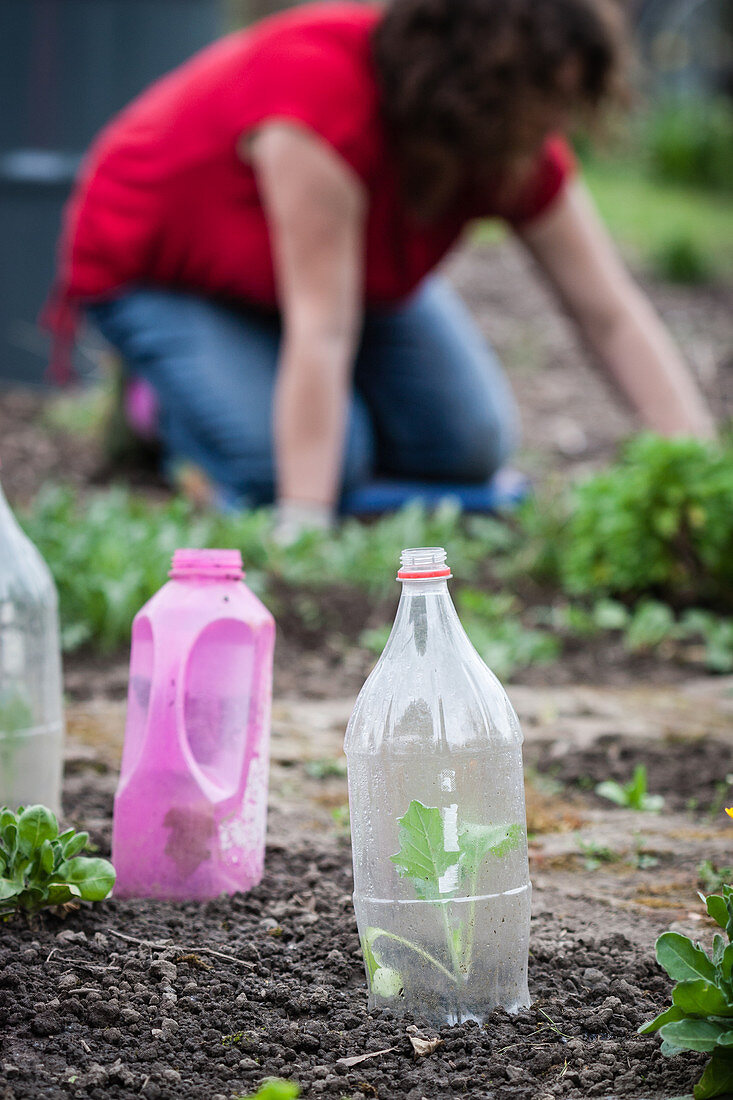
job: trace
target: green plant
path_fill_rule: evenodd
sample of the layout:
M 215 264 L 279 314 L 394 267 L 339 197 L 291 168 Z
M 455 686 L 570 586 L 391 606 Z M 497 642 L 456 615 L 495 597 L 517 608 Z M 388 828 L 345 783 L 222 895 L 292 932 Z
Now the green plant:
M 345 758 L 341 757 L 334 758 L 324 758 L 308 761 L 304 764 L 304 770 L 309 777 L 319 780 L 334 777 L 344 777 L 347 773 L 347 766 Z
M 377 627 L 365 629 L 359 637 L 359 645 L 370 652 L 377 656 L 381 654 L 385 646 L 391 632 L 391 624 L 384 624 Z
M 670 606 L 655 600 L 641 600 L 636 606 L 624 632 L 624 644 L 632 652 L 651 650 L 676 635 L 675 618 Z
M 77 898 L 94 902 L 106 898 L 114 885 L 115 871 L 106 859 L 82 857 L 78 854 L 87 846 L 88 833 L 77 833 L 71 828 L 60 834 L 56 816 L 44 806 L 33 805 L 14 812 L 6 807 L 0 809 L 0 915 L 20 910 L 31 913 L 48 906 L 62 905 Z
M 564 590 L 573 595 L 611 595 L 628 599 L 656 593 L 664 602 L 679 606 L 709 603 L 722 610 L 733 603 L 733 478 L 733 445 L 729 442 L 718 444 L 689 439 L 665 439 L 648 433 L 631 440 L 616 465 L 592 477 L 572 493 L 566 521 L 561 530 L 558 551 L 558 578 Z
M 618 853 L 594 840 L 584 840 L 580 834 L 576 834 L 575 838 L 578 848 L 584 859 L 583 864 L 586 871 L 595 871 L 604 863 L 617 862 L 620 858 Z
M 721 891 L 726 880 L 733 880 L 733 867 L 719 867 L 707 858 L 706 860 L 701 861 L 697 868 L 697 873 L 698 881 L 704 893 L 717 893 Z
M 647 792 L 647 771 L 645 765 L 639 763 L 634 770 L 632 778 L 625 784 L 620 784 L 614 780 L 603 781 L 596 786 L 595 791 L 599 796 L 625 808 L 650 812 L 658 812 L 663 808 L 664 798 L 660 795 L 652 795 Z
M 676 984 L 672 991 L 672 1006 L 639 1029 L 639 1034 L 649 1034 L 659 1031 L 662 1039 L 662 1053 L 671 1056 L 690 1050 L 710 1054 L 711 1058 L 694 1090 L 695 1100 L 706 1100 L 733 1092 L 733 887 L 724 884 L 721 894 L 700 895 L 708 914 L 725 933 L 726 938 L 718 932 L 714 937 L 711 954 L 687 937 L 675 932 L 665 932 L 656 942 L 656 959 Z
M 705 252 L 692 236 L 678 235 L 664 242 L 655 253 L 653 260 L 655 274 L 666 281 L 689 285 L 694 285 L 710 282 L 714 274 L 712 265 Z
M 341 805 L 333 807 L 331 811 L 331 818 L 338 832 L 348 836 L 350 829 L 350 810 L 347 802 Z
M 519 616 L 517 602 L 513 596 L 506 594 L 493 594 L 469 587 L 464 587 L 458 590 L 456 597 L 456 606 L 467 634 L 480 655 L 499 678 L 508 678 L 519 668 L 548 663 L 556 659 L 560 651 L 560 644 L 557 638 L 545 631 L 526 627 Z
M 300 1088 L 295 1082 L 274 1078 L 269 1078 L 263 1081 L 257 1093 L 239 1096 L 238 1100 L 295 1100 L 300 1094 Z
M 443 818 L 440 808 L 426 806 L 418 800 L 412 800 L 405 814 L 399 820 L 400 851 L 390 857 L 401 877 L 410 881 L 418 900 L 436 903 L 443 922 L 448 966 L 419 945 L 396 933 L 377 927 L 368 927 L 362 938 L 362 946 L 372 991 L 384 999 L 398 996 L 404 985 L 402 974 L 386 963 L 379 945 L 382 940 L 393 941 L 407 949 L 456 985 L 462 985 L 470 974 L 473 953 L 475 926 L 475 900 L 479 870 L 488 856 L 500 860 L 519 846 L 525 838 L 525 832 L 519 824 L 489 826 L 456 820 L 457 845 L 448 846 Z M 451 926 L 445 901 L 460 895 L 470 897 L 466 920 Z M 451 885 L 446 889 L 447 876 Z

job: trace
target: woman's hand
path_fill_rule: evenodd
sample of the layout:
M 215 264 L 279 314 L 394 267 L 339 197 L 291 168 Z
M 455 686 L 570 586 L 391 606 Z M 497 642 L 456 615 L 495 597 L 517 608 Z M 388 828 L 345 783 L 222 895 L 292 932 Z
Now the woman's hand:
M 666 435 L 687 435 L 711 439 L 715 433 L 714 422 L 701 391 L 653 307 L 626 270 L 582 183 L 571 182 L 546 215 L 521 230 L 519 235 L 548 276 L 562 302 L 600 362 L 647 427 Z
M 292 124 L 272 121 L 249 137 L 243 151 L 254 167 L 270 232 L 283 318 L 283 339 L 275 391 L 274 422 L 278 501 L 311 503 L 333 509 L 339 492 L 344 438 L 352 370 L 362 322 L 363 228 L 366 205 L 365 189 L 350 167 L 318 137 Z

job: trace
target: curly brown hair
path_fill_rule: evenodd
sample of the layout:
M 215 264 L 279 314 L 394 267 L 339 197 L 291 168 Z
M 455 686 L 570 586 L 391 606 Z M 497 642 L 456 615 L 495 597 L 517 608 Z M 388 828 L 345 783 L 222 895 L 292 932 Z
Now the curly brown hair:
M 489 171 L 509 177 L 521 160 L 538 151 L 552 119 L 594 118 L 609 100 L 624 98 L 626 61 L 630 52 L 620 0 L 391 0 L 375 30 L 373 47 L 384 118 L 402 168 L 406 189 L 413 206 L 425 216 L 435 215 L 449 203 L 468 176 Z

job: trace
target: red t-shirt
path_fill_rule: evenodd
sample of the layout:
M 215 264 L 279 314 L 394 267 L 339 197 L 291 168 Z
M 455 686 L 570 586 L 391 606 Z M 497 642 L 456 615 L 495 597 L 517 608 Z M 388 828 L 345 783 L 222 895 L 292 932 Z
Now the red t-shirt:
M 487 194 L 463 204 L 429 227 L 411 216 L 401 193 L 397 168 L 387 148 L 371 51 L 371 34 L 381 14 L 377 7 L 354 2 L 309 3 L 218 41 L 144 92 L 103 130 L 88 154 L 66 213 L 61 250 L 59 288 L 65 303 L 109 297 L 132 283 L 184 288 L 212 296 L 275 307 L 277 298 L 267 223 L 252 169 L 239 158 L 236 147 L 242 135 L 272 117 L 296 120 L 330 144 L 364 182 L 369 197 L 364 286 L 367 303 L 391 303 L 404 298 L 447 252 L 468 220 L 481 215 L 499 215 L 516 224 L 534 218 L 553 202 L 572 166 L 572 156 L 562 138 L 548 140 L 529 179 L 507 208 Z

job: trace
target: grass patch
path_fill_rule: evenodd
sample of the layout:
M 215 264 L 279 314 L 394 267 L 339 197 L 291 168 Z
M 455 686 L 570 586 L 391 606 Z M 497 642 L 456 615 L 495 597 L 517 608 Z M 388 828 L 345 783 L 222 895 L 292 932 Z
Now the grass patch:
M 651 179 L 645 168 L 631 160 L 607 160 L 596 156 L 584 163 L 583 176 L 598 208 L 612 235 L 631 261 L 657 273 L 661 277 L 681 281 L 700 281 L 709 277 L 733 280 L 733 199 L 723 194 L 712 194 L 690 186 Z

